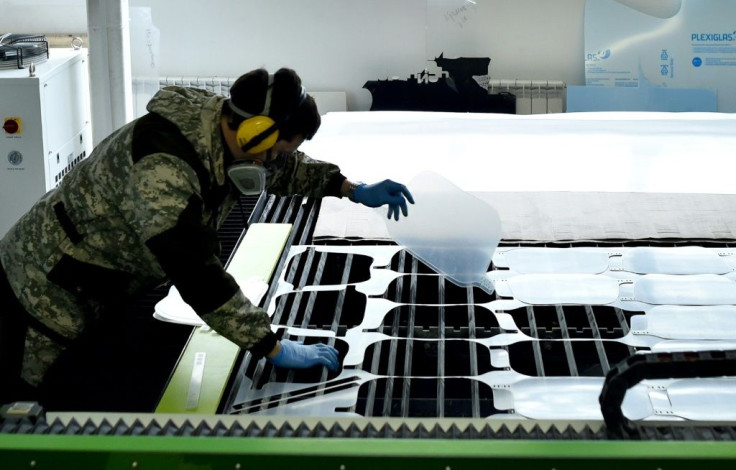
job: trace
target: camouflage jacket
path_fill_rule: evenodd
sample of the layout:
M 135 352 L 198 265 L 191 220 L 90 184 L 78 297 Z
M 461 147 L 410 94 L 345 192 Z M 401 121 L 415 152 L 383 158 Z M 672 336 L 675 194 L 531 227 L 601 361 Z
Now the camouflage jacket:
M 216 230 L 237 200 L 237 194 L 226 179 L 225 164 L 226 156 L 220 125 L 223 97 L 198 89 L 170 87 L 159 92 L 148 105 L 149 114 L 124 126 L 97 145 L 90 157 L 80 162 L 58 187 L 44 195 L 0 241 L 0 259 L 16 296 L 30 315 L 22 377 L 28 382 L 36 385 L 69 340 L 73 340 L 111 305 L 122 305 L 169 280 L 207 324 L 227 338 L 258 356 L 268 353 L 276 344 L 268 315 L 245 297 L 234 280 L 224 269 L 218 258 L 219 246 Z M 338 196 L 343 177 L 335 165 L 315 160 L 298 151 L 287 156 L 285 164 L 267 179 L 268 191 L 277 195 Z

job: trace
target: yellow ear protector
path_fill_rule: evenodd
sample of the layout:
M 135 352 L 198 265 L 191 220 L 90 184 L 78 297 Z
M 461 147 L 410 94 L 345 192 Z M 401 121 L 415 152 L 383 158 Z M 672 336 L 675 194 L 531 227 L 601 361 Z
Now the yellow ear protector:
M 275 145 L 279 136 L 279 123 L 287 120 L 289 116 L 285 116 L 278 122 L 269 116 L 270 112 L 271 97 L 273 85 L 273 75 L 269 75 L 269 78 L 264 107 L 263 111 L 256 115 L 248 113 L 240 109 L 230 100 L 229 105 L 232 110 L 237 114 L 246 118 L 239 126 L 236 135 L 236 141 L 238 146 L 244 151 L 253 154 L 261 153 L 269 149 Z M 306 90 L 302 85 L 298 103 L 294 106 L 294 110 L 306 100 Z

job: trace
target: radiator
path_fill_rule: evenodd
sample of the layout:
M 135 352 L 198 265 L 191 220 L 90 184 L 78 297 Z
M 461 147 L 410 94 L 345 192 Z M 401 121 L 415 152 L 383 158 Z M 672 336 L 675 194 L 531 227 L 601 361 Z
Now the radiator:
M 198 88 L 229 97 L 229 89 L 237 78 L 207 77 L 182 77 L 166 76 L 158 78 L 159 88 L 163 88 L 169 86 L 181 86 Z
M 490 79 L 487 86 L 490 94 L 494 94 L 504 92 L 510 93 L 516 96 L 516 113 L 521 115 L 536 114 L 561 113 L 565 112 L 565 101 L 566 85 L 563 81 L 540 80 L 520 80 Z
M 147 78 L 133 77 L 133 91 L 134 109 L 136 118 L 144 114 L 146 105 L 155 92 L 167 86 L 179 86 L 199 88 L 228 97 L 230 87 L 238 77 L 211 77 L 164 76 L 156 78 Z M 338 91 L 316 92 L 309 91 L 310 95 L 314 98 L 321 115 L 333 111 L 347 111 L 346 93 Z

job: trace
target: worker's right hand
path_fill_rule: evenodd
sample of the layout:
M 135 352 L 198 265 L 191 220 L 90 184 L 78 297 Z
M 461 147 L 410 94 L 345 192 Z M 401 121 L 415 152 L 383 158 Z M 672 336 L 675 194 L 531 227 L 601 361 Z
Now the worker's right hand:
M 378 183 L 368 185 L 364 184 L 360 184 L 354 191 L 353 200 L 366 206 L 374 208 L 379 207 L 385 204 L 389 206 L 387 215 L 388 219 L 393 218 L 398 221 L 400 216 L 399 209 L 405 218 L 408 214 L 406 200 L 413 204 L 415 203 L 413 197 L 405 185 L 389 180 L 385 180 Z
M 280 340 L 281 348 L 277 355 L 269 360 L 277 367 L 298 369 L 309 368 L 318 365 L 323 365 L 332 371 L 336 371 L 339 365 L 338 356 L 338 352 L 334 347 L 320 343 L 312 345 L 305 345 L 301 342 L 297 342 L 289 340 Z

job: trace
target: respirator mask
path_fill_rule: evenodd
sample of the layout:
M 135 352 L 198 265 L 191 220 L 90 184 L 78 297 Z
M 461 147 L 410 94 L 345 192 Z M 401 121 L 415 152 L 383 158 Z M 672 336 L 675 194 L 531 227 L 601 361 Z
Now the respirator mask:
M 251 163 L 239 163 L 230 167 L 227 172 L 229 179 L 242 194 L 248 196 L 258 195 L 264 191 L 266 183 L 266 171 L 262 166 Z
M 234 164 L 228 168 L 227 173 L 230 180 L 243 195 L 249 196 L 258 195 L 265 190 L 267 178 L 271 175 L 278 169 L 284 166 L 287 156 L 285 153 L 280 153 L 274 158 L 271 157 L 270 150 L 267 155 L 267 159 L 261 166 L 252 162 L 242 162 Z

